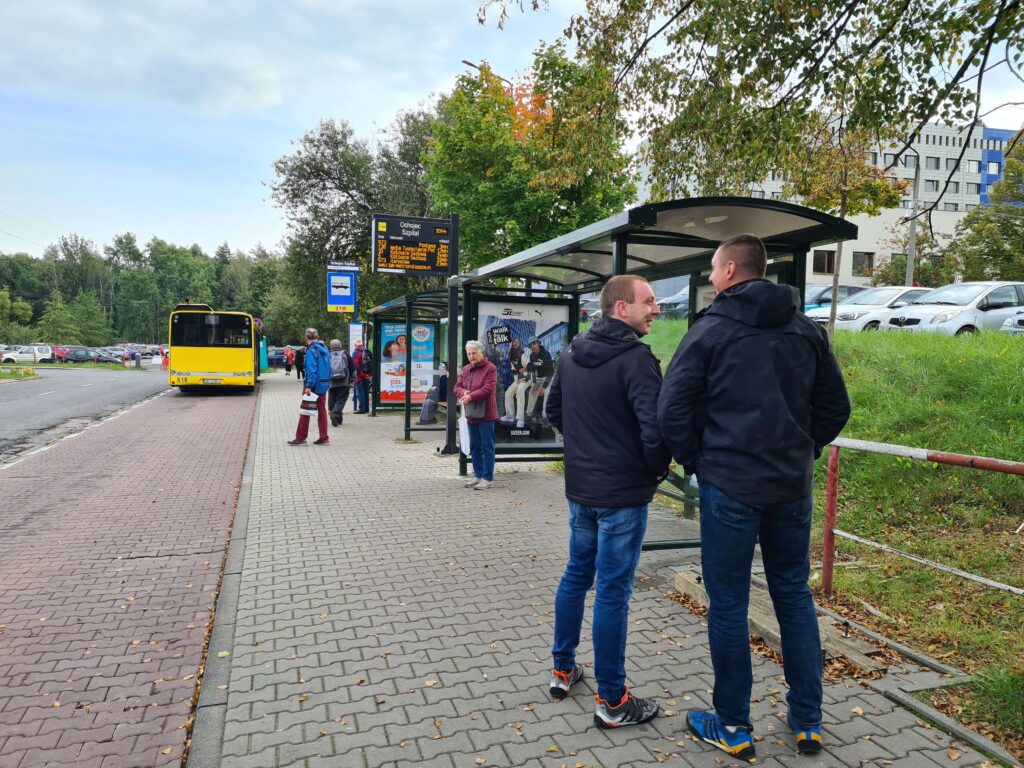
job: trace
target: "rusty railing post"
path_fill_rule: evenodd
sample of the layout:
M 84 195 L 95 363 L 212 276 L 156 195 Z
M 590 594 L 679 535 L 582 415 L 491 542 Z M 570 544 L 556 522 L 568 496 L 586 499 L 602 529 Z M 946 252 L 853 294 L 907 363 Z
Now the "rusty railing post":
M 839 447 L 831 444 L 829 448 L 826 493 L 826 508 L 823 543 L 822 568 L 822 587 L 825 595 L 831 597 L 833 593 L 833 576 L 835 556 L 835 530 L 837 511 L 838 479 L 839 463 Z

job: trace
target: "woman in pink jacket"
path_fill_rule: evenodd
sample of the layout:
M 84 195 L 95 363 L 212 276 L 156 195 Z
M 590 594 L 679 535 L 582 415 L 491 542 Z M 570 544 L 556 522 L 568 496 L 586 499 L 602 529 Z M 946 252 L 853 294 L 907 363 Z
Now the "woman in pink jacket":
M 478 341 L 468 341 L 465 346 L 469 363 L 462 370 L 454 390 L 457 400 L 462 406 L 469 425 L 471 456 L 475 476 L 466 482 L 464 486 L 478 490 L 486 490 L 492 486 L 495 460 L 495 422 L 499 419 L 496 402 L 497 368 L 485 357 L 483 345 Z

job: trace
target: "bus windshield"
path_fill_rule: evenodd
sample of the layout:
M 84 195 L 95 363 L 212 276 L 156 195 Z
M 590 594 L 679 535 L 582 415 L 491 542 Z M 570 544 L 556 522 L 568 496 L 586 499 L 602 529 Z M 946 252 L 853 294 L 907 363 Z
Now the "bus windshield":
M 221 347 L 250 348 L 252 344 L 251 322 L 249 316 L 228 314 L 187 312 L 174 314 L 171 321 L 170 346 L 197 347 Z

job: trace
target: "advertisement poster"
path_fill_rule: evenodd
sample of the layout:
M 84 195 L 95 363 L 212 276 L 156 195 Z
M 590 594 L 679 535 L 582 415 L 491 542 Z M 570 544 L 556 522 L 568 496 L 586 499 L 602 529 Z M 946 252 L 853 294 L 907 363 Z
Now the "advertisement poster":
M 533 303 L 526 300 L 482 301 L 478 304 L 478 338 L 485 346 L 487 358 L 498 368 L 497 406 L 500 418 L 496 428 L 497 442 L 554 442 L 559 438 L 544 415 L 544 402 L 560 357 L 569 340 L 569 306 L 565 304 Z
M 406 323 L 393 323 L 383 322 L 381 326 L 381 346 L 379 363 L 380 377 L 380 404 L 403 404 L 405 400 L 407 348 L 411 344 L 412 360 L 411 400 L 415 403 L 422 403 L 433 382 L 435 359 L 436 326 L 428 323 L 414 323 L 411 328 L 411 338 L 406 338 Z

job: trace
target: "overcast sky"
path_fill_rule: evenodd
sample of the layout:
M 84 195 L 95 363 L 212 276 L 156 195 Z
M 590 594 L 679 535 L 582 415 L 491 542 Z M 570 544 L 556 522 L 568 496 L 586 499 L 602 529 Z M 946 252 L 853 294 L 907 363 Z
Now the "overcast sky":
M 104 246 L 119 232 L 134 231 L 141 244 L 156 236 L 185 246 L 196 242 L 210 254 L 222 242 L 247 252 L 258 242 L 275 249 L 285 232 L 283 217 L 270 201 L 265 183 L 273 178 L 272 161 L 291 151 L 290 143 L 325 118 L 345 119 L 362 139 L 372 140 L 401 111 L 450 88 L 466 67 L 460 60 L 490 61 L 496 73 L 508 77 L 525 74 L 539 40 L 553 41 L 584 0 L 551 0 L 549 11 L 513 13 L 504 30 L 476 24 L 474 0 L 71 0 L 32 0 L 4 3 L 0 43 L 0 251 L 38 254 L 61 235 L 76 233 Z M 1020 87 L 1005 81 L 992 92 L 991 103 L 1020 96 Z M 998 127 L 1021 125 L 1021 110 L 987 120 Z

